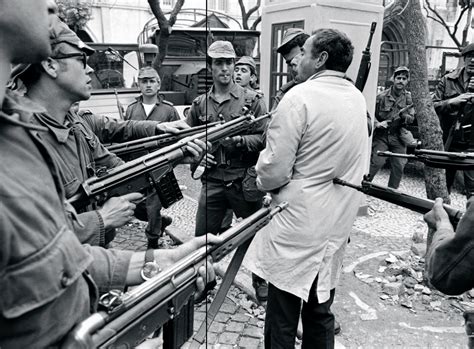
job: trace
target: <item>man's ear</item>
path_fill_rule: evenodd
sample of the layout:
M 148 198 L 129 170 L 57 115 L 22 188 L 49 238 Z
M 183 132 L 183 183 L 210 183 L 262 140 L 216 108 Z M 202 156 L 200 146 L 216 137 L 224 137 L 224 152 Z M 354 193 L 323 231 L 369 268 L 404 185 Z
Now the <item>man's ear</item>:
M 41 64 L 44 71 L 52 78 L 57 78 L 59 70 L 59 63 L 55 60 L 49 57 L 48 59 L 42 61 Z
M 322 51 L 317 58 L 315 64 L 316 68 L 318 69 L 325 65 L 327 60 L 328 60 L 328 54 L 326 51 Z

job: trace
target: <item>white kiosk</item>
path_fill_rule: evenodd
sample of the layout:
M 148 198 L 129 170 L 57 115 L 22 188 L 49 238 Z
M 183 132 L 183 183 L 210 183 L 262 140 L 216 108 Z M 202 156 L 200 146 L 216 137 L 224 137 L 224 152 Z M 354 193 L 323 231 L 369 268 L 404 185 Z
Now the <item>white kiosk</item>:
M 364 91 L 369 112 L 373 115 L 377 90 L 377 80 L 379 64 L 380 46 L 382 34 L 384 6 L 382 0 L 349 1 L 323 0 L 300 1 L 296 0 L 264 0 L 262 15 L 261 41 L 260 50 L 261 54 L 260 63 L 260 80 L 261 88 L 265 95 L 267 106 L 271 105 L 271 99 L 277 90 L 290 79 L 287 70 L 287 66 L 283 59 L 276 53 L 276 49 L 280 44 L 285 30 L 294 27 L 304 29 L 309 35 L 314 30 L 320 28 L 335 28 L 346 33 L 353 42 L 355 48 L 353 61 L 348 71 L 348 76 L 355 81 L 359 67 L 363 50 L 366 48 L 372 22 L 376 22 L 377 26 L 371 45 L 371 68 Z

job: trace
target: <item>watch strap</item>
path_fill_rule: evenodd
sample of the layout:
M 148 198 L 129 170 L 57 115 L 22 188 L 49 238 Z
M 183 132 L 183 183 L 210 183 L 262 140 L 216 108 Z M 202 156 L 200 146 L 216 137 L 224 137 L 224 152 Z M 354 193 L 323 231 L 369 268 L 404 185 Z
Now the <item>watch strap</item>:
M 145 253 L 145 258 L 144 263 L 154 262 L 155 261 L 154 250 L 155 249 L 147 249 L 147 251 Z

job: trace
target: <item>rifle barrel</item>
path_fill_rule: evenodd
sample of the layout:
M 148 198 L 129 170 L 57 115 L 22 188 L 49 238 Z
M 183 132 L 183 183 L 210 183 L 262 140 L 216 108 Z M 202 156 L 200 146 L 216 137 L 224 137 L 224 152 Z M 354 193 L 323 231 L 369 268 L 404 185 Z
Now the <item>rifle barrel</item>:
M 208 256 L 212 256 L 214 262 L 218 261 L 228 253 L 253 237 L 255 233 L 268 223 L 277 213 L 283 210 L 289 205 L 286 201 L 272 208 L 264 207 L 226 231 L 220 236 L 222 240 L 219 244 L 201 247 L 149 280 L 129 291 L 118 296 L 119 300 L 105 309 L 93 314 L 76 326 L 68 336 L 66 342 L 70 346 L 85 348 L 106 346 L 111 343 L 120 344 L 126 342 L 132 337 L 136 335 L 147 335 L 142 328 L 148 317 L 156 317 L 157 312 L 162 311 L 159 323 L 153 322 L 150 326 L 159 326 L 165 323 L 175 315 L 180 310 L 173 307 L 173 313 L 170 309 L 171 299 L 183 297 L 183 293 L 192 297 L 193 292 L 189 288 L 195 289 L 195 283 L 198 273 L 198 268 L 205 263 Z M 138 334 L 135 329 L 139 328 Z M 136 342 L 137 338 L 133 338 Z
M 393 157 L 411 159 L 417 159 L 417 157 L 415 155 L 399 153 L 395 153 L 388 151 L 377 151 L 377 155 L 383 157 Z
M 378 185 L 365 180 L 362 181 L 361 185 L 356 185 L 337 178 L 332 181 L 336 184 L 350 187 L 366 194 L 394 204 L 400 206 L 407 208 L 418 213 L 425 214 L 433 208 L 434 202 L 433 200 L 426 199 L 413 196 L 406 194 L 394 189 Z M 463 212 L 443 203 L 443 206 L 447 213 L 453 226 L 456 227 L 463 214 Z

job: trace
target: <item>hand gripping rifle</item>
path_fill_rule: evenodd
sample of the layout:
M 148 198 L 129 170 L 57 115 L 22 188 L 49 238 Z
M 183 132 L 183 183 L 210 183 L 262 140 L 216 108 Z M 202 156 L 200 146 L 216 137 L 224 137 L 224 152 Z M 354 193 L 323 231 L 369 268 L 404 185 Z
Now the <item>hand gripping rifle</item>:
M 427 213 L 433 208 L 434 202 L 433 200 L 415 197 L 401 192 L 397 190 L 372 183 L 366 180 L 362 181 L 361 185 L 356 185 L 337 178 L 332 181 L 336 184 L 350 187 L 366 194 L 408 209 L 423 214 Z M 448 205 L 443 204 L 444 209 L 445 209 L 454 228 L 456 227 L 463 214 L 464 213 Z
M 130 161 L 154 151 L 176 143 L 186 137 L 191 136 L 204 131 L 217 124 L 217 122 L 181 130 L 175 133 L 167 133 L 135 140 L 111 145 L 106 147 L 111 152 L 118 156 L 125 161 Z
M 95 313 L 77 325 L 67 337 L 64 348 L 133 348 L 158 328 L 164 325 L 163 336 L 165 349 L 178 348 L 188 340 L 193 332 L 193 300 L 196 289 L 197 269 L 205 263 L 208 256 L 212 257 L 213 262 L 217 262 L 234 249 L 250 242 L 255 233 L 267 224 L 273 216 L 287 207 L 285 202 L 272 208 L 267 207 L 261 209 L 220 235 L 223 241 L 218 244 L 210 246 L 203 246 L 159 274 L 128 292 L 112 291 L 102 296 L 99 303 L 99 311 Z M 186 316 L 187 325 L 181 333 L 176 333 L 179 326 L 173 323 L 187 304 Z
M 474 170 L 474 153 L 454 152 L 439 151 L 426 149 L 415 149 L 413 154 L 407 154 L 395 153 L 387 151 L 378 151 L 376 155 L 384 157 L 393 157 L 411 159 L 423 162 L 427 166 L 435 168 L 451 169 L 456 170 Z
M 77 193 L 68 200 L 78 211 L 93 202 L 103 202 L 110 197 L 123 195 L 132 192 L 142 192 L 147 188 L 156 188 L 162 204 L 166 208 L 181 199 L 182 195 L 172 169 L 187 155 L 186 144 L 190 141 L 198 139 L 215 145 L 223 139 L 239 134 L 252 127 L 257 123 L 270 117 L 272 113 L 265 114 L 258 117 L 253 116 L 250 112 L 225 123 L 216 125 L 200 133 L 182 139 L 178 142 L 118 166 L 102 174 L 89 178 L 82 184 Z

